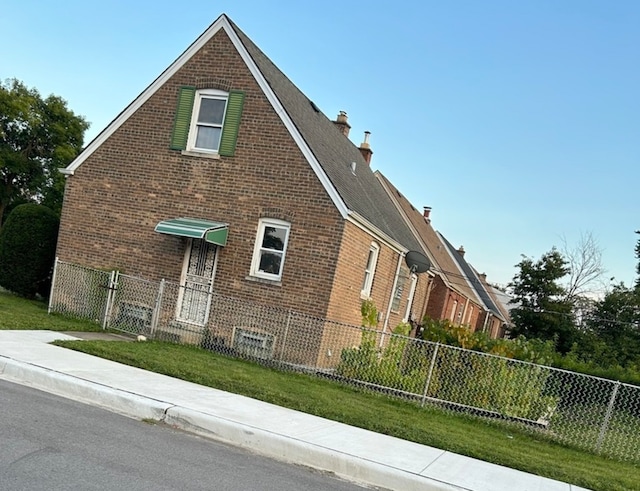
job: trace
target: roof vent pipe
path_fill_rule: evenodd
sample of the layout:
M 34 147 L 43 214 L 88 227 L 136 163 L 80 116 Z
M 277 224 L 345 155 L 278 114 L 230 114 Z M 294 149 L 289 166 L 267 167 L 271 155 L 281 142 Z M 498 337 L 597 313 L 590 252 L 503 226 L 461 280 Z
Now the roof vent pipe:
M 359 148 L 359 149 L 365 160 L 367 164 L 370 164 L 372 153 L 373 153 L 370 147 L 369 140 L 370 134 L 372 134 L 368 131 L 364 131 L 364 140 L 361 144 Z
M 357 164 L 355 161 L 351 163 L 351 171 L 353 175 L 356 175 L 356 168 Z

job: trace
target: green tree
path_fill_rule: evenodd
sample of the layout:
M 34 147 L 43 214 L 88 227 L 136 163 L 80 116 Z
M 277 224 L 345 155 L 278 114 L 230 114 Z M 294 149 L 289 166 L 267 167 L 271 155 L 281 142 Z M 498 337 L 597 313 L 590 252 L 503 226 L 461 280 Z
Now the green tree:
M 0 286 L 28 298 L 33 298 L 38 294 L 42 296 L 48 296 L 51 283 L 51 275 L 54 262 L 59 222 L 58 216 L 47 207 L 33 203 L 18 205 L 8 216 L 5 224 L 0 231 Z
M 635 283 L 635 289 L 640 292 L 640 239 L 639 239 L 636 244 L 635 249 L 635 256 L 637 260 L 638 258 L 638 263 L 636 266 L 636 271 L 637 277 Z M 636 231 L 636 233 L 640 234 L 640 231 Z
M 509 285 L 513 297 L 511 303 L 515 305 L 511 312 L 512 321 L 514 325 L 510 334 L 512 338 L 522 335 L 528 339 L 535 338 L 543 340 L 553 340 L 559 352 L 565 353 L 569 351 L 579 335 L 574 323 L 573 306 L 571 301 L 566 298 L 566 291 L 559 282 L 563 278 L 570 273 L 567 261 L 559 251 L 554 248 L 536 261 L 525 256 L 516 266 L 519 270 Z
M 617 366 L 626 367 L 632 365 L 640 366 L 640 290 L 636 288 L 629 288 L 622 283 L 613 286 L 612 290 L 607 293 L 602 300 L 597 301 L 588 322 L 591 331 L 595 334 L 596 338 L 604 344 L 603 349 L 598 352 L 590 353 L 592 361 L 604 367 Z
M 68 109 L 66 101 L 57 96 L 51 95 L 43 99 L 37 90 L 28 88 L 18 80 L 10 79 L 0 85 L 0 226 L 8 209 L 25 202 L 45 203 L 58 214 L 61 208 L 64 178 L 57 170 L 67 165 L 76 157 L 82 148 L 84 133 L 89 125 L 85 120 Z

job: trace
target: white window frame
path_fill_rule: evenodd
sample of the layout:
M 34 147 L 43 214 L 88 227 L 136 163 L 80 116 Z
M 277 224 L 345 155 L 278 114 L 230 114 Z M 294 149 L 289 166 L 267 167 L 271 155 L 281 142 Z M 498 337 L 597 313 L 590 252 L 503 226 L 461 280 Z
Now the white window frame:
M 259 221 L 257 236 L 255 242 L 250 274 L 255 277 L 276 281 L 281 281 L 285 262 L 290 232 L 290 223 L 281 220 L 264 218 Z M 263 247 L 264 235 L 267 227 L 273 227 L 285 230 L 285 239 L 282 251 Z M 259 269 L 263 251 L 269 251 L 275 254 L 281 255 L 280 268 L 277 274 L 267 272 Z
M 224 91 L 215 89 L 197 90 L 195 97 L 192 111 L 190 127 L 186 150 L 191 151 L 207 153 L 218 154 L 225 120 L 229 94 Z M 220 124 L 205 125 L 211 127 L 220 127 L 220 137 L 218 140 L 217 149 L 196 147 L 196 144 L 199 126 L 206 126 L 198 123 L 198 120 L 202 99 L 216 99 L 225 101 L 222 120 Z
M 361 291 L 361 298 L 370 298 L 378 258 L 380 249 L 379 245 L 372 241 L 369 250 L 367 257 L 367 262 L 365 268 L 363 283 Z

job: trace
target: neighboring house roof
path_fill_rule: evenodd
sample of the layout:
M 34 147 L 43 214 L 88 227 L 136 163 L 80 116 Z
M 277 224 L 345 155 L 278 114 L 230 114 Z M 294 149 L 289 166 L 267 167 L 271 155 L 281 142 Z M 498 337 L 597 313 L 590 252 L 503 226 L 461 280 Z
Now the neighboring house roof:
M 496 301 L 496 305 L 500 308 L 501 312 L 502 312 L 505 323 L 511 325 L 511 319 L 510 310 L 515 306 L 512 304 L 510 304 L 512 297 L 506 293 L 492 286 L 487 284 L 489 290 L 492 294 Z
M 389 196 L 420 243 L 420 250 L 428 257 L 432 264 L 432 272 L 439 275 L 448 287 L 469 299 L 481 305 L 477 295 L 465 279 L 456 262 L 451 256 L 428 220 L 402 194 L 381 172 L 376 171 L 375 175 L 381 183 Z
M 505 320 L 500 308 L 496 304 L 492 296 L 487 290 L 475 270 L 466 260 L 459 250 L 456 250 L 450 242 L 439 232 L 437 233 L 450 254 L 458 264 L 464 275 L 465 279 L 476 292 L 486 309 L 504 322 Z
M 222 30 L 227 34 L 271 104 L 314 171 L 338 210 L 345 218 L 369 230 L 391 246 L 402 252 L 418 247 L 416 240 L 403 222 L 359 150 L 266 56 L 224 13 L 120 114 L 107 126 L 63 172 L 70 175 L 122 124 L 216 34 Z M 352 162 L 356 162 L 355 173 L 352 173 Z

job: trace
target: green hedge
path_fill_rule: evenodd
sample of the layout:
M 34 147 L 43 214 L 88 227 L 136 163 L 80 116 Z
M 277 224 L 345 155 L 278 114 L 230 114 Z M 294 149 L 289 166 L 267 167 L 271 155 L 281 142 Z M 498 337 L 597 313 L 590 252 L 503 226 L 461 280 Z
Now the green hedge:
M 47 207 L 32 203 L 18 205 L 8 216 L 0 232 L 0 286 L 26 298 L 34 298 L 38 295 L 48 297 L 51 286 L 52 270 L 54 264 L 59 222 L 57 215 Z

